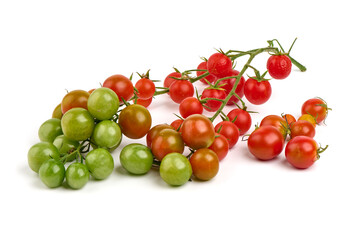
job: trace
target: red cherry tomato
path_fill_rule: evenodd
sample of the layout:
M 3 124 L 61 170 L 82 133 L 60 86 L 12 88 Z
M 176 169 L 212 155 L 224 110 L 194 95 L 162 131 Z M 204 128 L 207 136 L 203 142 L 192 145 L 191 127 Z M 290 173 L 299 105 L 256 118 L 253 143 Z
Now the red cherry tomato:
M 155 126 L 150 129 L 146 136 L 146 139 L 147 145 L 150 149 L 151 145 L 153 139 L 161 130 L 166 129 L 174 129 L 173 127 L 167 124 L 159 124 Z
M 175 81 L 177 80 L 171 77 L 180 78 L 181 78 L 182 74 L 178 72 L 173 72 L 171 73 L 165 78 L 164 83 L 164 87 L 169 88 L 171 84 Z
M 215 131 L 214 127 L 212 123 L 206 116 L 199 114 L 193 114 L 186 118 L 180 127 L 180 131 L 185 144 L 191 148 L 197 150 L 195 149 L 205 148 L 209 147 L 213 142 L 215 138 Z
M 210 56 L 207 62 L 207 68 L 210 74 L 212 74 L 219 78 L 223 78 L 224 77 L 229 76 L 232 70 L 232 63 L 231 59 L 224 54 L 222 53 L 214 53 L 214 54 Z
M 182 154 L 184 150 L 184 143 L 181 137 L 180 133 L 175 130 L 171 129 L 162 129 L 153 139 L 151 145 L 151 150 L 156 159 L 157 159 L 161 161 L 166 155 L 170 153 L 175 152 Z
M 142 78 L 136 82 L 135 87 L 138 90 L 137 95 L 139 99 L 143 99 L 143 100 L 147 99 L 152 98 L 155 92 L 155 85 L 150 79 L 146 78 Z
M 181 102 L 179 106 L 179 111 L 182 117 L 185 118 L 193 114 L 202 114 L 203 110 L 203 106 L 202 105 L 198 99 L 194 97 L 188 97 Z
M 244 89 L 244 94 L 247 100 L 253 104 L 258 105 L 265 103 L 270 98 L 272 91 L 269 81 L 263 81 L 259 82 L 254 79 L 250 78 L 245 82 Z
M 204 90 L 201 96 L 201 99 L 208 98 L 213 98 L 220 99 L 222 100 L 226 98 L 226 93 L 224 89 L 215 89 L 210 87 L 205 89 Z M 222 102 L 215 100 L 207 100 L 207 101 L 204 105 L 206 110 L 210 112 L 214 112 L 218 110 L 220 107 L 222 103 Z
M 69 110 L 73 108 L 78 108 L 78 107 L 82 108 L 87 109 L 87 102 L 90 95 L 89 92 L 82 90 L 74 90 L 72 91 L 67 93 L 62 100 L 61 105 L 61 110 L 64 115 L 68 110 Z
M 192 83 L 190 81 L 186 80 L 177 80 L 171 84 L 169 90 L 169 94 L 172 100 L 177 103 L 181 103 L 184 99 L 188 97 L 192 97 L 194 93 L 194 87 Z
M 319 98 L 312 98 L 314 99 L 310 99 L 305 102 L 304 103 L 301 110 L 302 114 L 309 114 L 313 116 L 318 124 L 325 120 L 328 114 L 328 110 L 332 110 L 329 108 L 328 109 L 327 103 L 323 100 Z
M 217 77 L 211 74 L 210 74 L 204 78 L 200 79 L 201 82 L 205 84 L 209 84 L 205 81 L 211 82 L 209 83 L 214 83 L 217 79 Z M 199 70 L 203 70 L 201 69 L 207 70 L 207 62 L 204 61 L 199 64 L 197 68 Z M 204 71 L 197 71 L 196 73 L 198 77 L 205 73 Z
M 261 160 L 269 160 L 274 158 L 279 155 L 282 151 L 284 147 L 284 142 L 285 144 L 284 138 L 280 131 L 276 128 L 272 126 L 268 125 L 269 126 L 262 126 L 252 132 L 247 141 L 249 150 L 252 155 Z
M 296 119 L 293 115 L 289 114 L 284 114 L 283 116 L 282 114 L 282 119 L 283 117 L 286 122 L 287 120 L 287 122 L 290 127 L 292 123 L 296 122 Z
M 174 120 L 170 125 L 177 131 L 179 131 L 182 124 L 184 120 L 182 119 L 176 119 L 178 120 Z
M 281 117 L 277 115 L 269 115 L 265 117 L 261 120 L 260 126 L 270 125 L 276 127 L 281 133 L 284 137 L 285 138 L 287 134 L 287 124 L 285 120 Z
M 214 141 L 209 148 L 210 149 L 214 151 L 217 155 L 219 159 L 219 161 L 225 158 L 228 153 L 229 149 L 229 143 L 228 141 L 223 135 L 216 133 L 216 136 Z
M 206 148 L 202 148 L 195 151 L 195 153 L 191 156 L 190 160 L 191 168 L 192 166 L 193 175 L 200 180 L 209 180 L 216 176 L 218 172 L 219 168 L 219 161 L 218 157 L 215 152 L 211 150 Z
M 291 138 L 293 138 L 297 136 L 307 136 L 313 138 L 315 135 L 315 129 L 314 125 L 309 122 L 305 120 L 300 120 L 293 123 L 290 128 L 290 133 Z
M 230 149 L 236 144 L 239 138 L 239 131 L 237 126 L 233 123 L 229 121 L 220 121 L 215 127 L 215 132 L 220 134 L 224 136 L 228 140 Z
M 272 78 L 277 79 L 284 79 L 289 76 L 290 72 L 291 74 L 292 63 L 290 59 L 287 55 L 274 55 L 270 56 L 267 62 L 267 66 L 268 72 Z
M 152 99 L 154 98 L 150 97 L 149 99 L 137 99 L 136 103 L 143 106 L 147 108 L 152 103 Z M 135 103 L 135 100 L 132 101 Z
M 226 95 L 228 95 L 234 86 L 235 82 L 236 82 L 236 78 L 232 78 L 228 79 L 225 79 L 220 82 L 220 87 L 224 89 L 225 89 Z M 245 78 L 242 76 L 235 90 L 235 92 L 241 99 L 244 95 L 244 90 Z M 233 105 L 239 101 L 239 100 L 236 96 L 232 96 L 227 103 L 227 105 Z M 233 70 L 230 76 L 235 76 L 239 75 L 239 71 L 235 70 Z
M 239 135 L 243 135 L 250 129 L 252 121 L 250 114 L 246 111 L 242 109 L 237 108 L 232 110 L 227 114 L 227 117 L 229 117 L 230 121 L 234 123 L 238 128 L 239 132 Z
M 116 75 L 111 76 L 104 81 L 103 86 L 111 89 L 116 93 L 118 97 L 120 102 L 123 102 L 122 98 L 126 100 L 127 102 L 133 95 L 134 91 L 132 82 L 126 77 L 122 75 L 118 74 Z

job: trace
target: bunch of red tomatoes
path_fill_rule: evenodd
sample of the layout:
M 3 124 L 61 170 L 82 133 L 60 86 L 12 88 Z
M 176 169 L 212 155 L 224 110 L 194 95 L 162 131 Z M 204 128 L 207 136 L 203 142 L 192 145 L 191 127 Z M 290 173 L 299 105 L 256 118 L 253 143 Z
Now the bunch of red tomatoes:
M 290 74 L 292 62 L 290 57 L 273 46 L 271 41 L 270 47 L 257 50 L 252 50 L 247 52 L 235 51 L 224 52 L 220 50 L 201 62 L 196 69 L 181 72 L 177 70 L 166 77 L 161 87 L 156 87 L 154 81 L 149 78 L 149 71 L 145 74 L 138 74 L 140 78 L 134 85 L 131 79 L 119 74 L 111 76 L 104 81 L 101 87 L 90 91 L 76 90 L 67 93 L 53 112 L 52 117 L 41 125 L 38 132 L 40 142 L 32 146 L 28 152 L 28 163 L 31 169 L 38 174 L 42 182 L 50 188 L 59 187 L 65 181 L 68 186 L 74 189 L 81 189 L 91 177 L 98 180 L 106 179 L 114 170 L 114 160 L 111 152 L 120 145 L 123 135 L 132 139 L 140 139 L 146 137 L 146 144 L 135 143 L 124 146 L 121 150 L 119 158 L 122 167 L 132 174 L 140 175 L 145 174 L 153 168 L 158 169 L 162 179 L 170 185 L 177 186 L 185 184 L 193 177 L 205 181 L 215 177 L 219 169 L 219 161 L 225 158 L 228 152 L 251 127 L 252 119 L 242 99 L 244 95 L 248 101 L 254 104 L 263 104 L 270 98 L 271 90 L 269 79 L 265 79 L 266 71 L 263 75 L 248 62 L 240 72 L 234 69 L 234 59 L 248 53 L 252 58 L 264 51 L 271 51 L 275 53 L 268 59 L 267 72 L 275 79 L 284 79 Z M 292 115 L 277 116 L 273 115 L 265 117 L 258 128 L 248 136 L 248 149 L 258 159 L 265 160 L 272 159 L 281 153 L 288 135 L 291 139 L 286 146 L 285 155 L 289 162 L 297 168 L 308 168 L 318 157 L 323 148 L 319 147 L 313 139 L 316 125 L 324 121 L 330 109 L 322 99 L 317 98 L 306 101 L 302 109 L 303 114 L 297 122 Z M 152 102 L 155 96 L 167 93 L 172 101 L 179 104 L 179 118 L 170 124 L 161 124 L 153 126 L 150 112 L 147 108 Z M 198 80 L 208 85 L 199 95 L 193 84 Z M 243 75 L 247 68 L 253 68 L 255 75 L 246 81 Z M 225 105 L 235 105 L 226 115 L 223 111 Z M 203 110 L 214 113 L 212 119 L 203 115 Z M 213 122 L 218 115 L 223 120 L 214 126 Z M 185 147 L 189 150 L 185 157 Z

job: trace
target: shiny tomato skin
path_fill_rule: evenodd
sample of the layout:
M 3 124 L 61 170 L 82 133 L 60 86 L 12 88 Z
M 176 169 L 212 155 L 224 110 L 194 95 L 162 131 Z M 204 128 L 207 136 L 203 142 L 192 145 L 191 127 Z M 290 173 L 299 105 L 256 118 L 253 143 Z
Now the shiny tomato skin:
M 133 96 L 134 90 L 133 85 L 130 79 L 122 75 L 118 74 L 109 77 L 105 80 L 102 86 L 105 87 L 112 89 L 117 95 L 119 99 L 120 102 L 123 102 L 122 98 L 123 98 L 127 101 Z
M 224 89 L 225 89 L 226 95 L 228 95 L 234 86 L 234 85 L 236 81 L 236 76 L 239 75 L 240 72 L 236 70 L 232 70 L 231 75 L 229 76 L 234 76 L 234 78 L 226 79 L 222 80 L 220 83 L 220 87 Z M 245 79 L 242 75 L 240 79 L 240 80 L 235 90 L 235 92 L 241 99 L 244 95 L 244 89 Z M 239 102 L 239 100 L 236 96 L 232 96 L 227 103 L 227 105 L 234 105 L 235 103 Z
M 123 134 L 129 138 L 134 139 L 138 139 L 143 137 L 147 134 L 151 127 L 152 119 L 149 111 L 144 107 L 140 105 L 136 104 L 133 104 L 126 107 L 121 111 L 119 116 L 118 123 L 120 127 Z
M 298 122 L 300 120 L 304 120 L 310 122 L 315 128 L 317 124 L 317 122 L 314 116 L 313 116 L 309 114 L 304 114 L 302 115 L 298 118 Z
M 185 118 L 193 114 L 202 114 L 203 112 L 203 107 L 199 100 L 197 98 L 193 97 L 190 97 L 186 98 L 180 103 L 179 108 L 180 115 L 184 118 Z
M 88 109 L 87 106 L 88 99 L 90 95 L 89 93 L 83 90 L 74 90 L 67 93 L 62 100 L 61 104 L 61 108 L 62 114 L 64 114 L 69 110 L 73 108 L 83 108 L 87 110 Z
M 290 140 L 287 145 L 285 149 L 285 155 L 287 160 L 290 164 L 296 168 L 303 169 L 309 168 L 309 167 L 313 165 L 316 160 L 318 160 L 318 145 L 314 139 L 310 137 L 304 136 L 297 136 Z
M 182 154 L 184 150 L 184 143 L 180 134 L 180 133 L 173 129 L 162 129 L 153 139 L 151 145 L 151 150 L 156 159 L 160 161 L 164 158 L 167 154 L 175 152 Z
M 313 116 L 316 120 L 317 125 L 318 124 L 324 121 L 327 116 L 328 112 L 328 108 L 326 102 L 319 98 L 313 98 L 304 102 L 301 109 L 302 114 L 309 114 Z
M 214 127 L 212 123 L 206 116 L 199 114 L 191 115 L 185 119 L 180 128 L 180 132 L 185 144 L 189 147 L 196 150 L 196 149 L 205 148 L 209 147 L 213 142 L 215 138 L 215 131 Z
M 154 98 L 150 97 L 149 99 L 138 99 L 136 100 L 136 104 L 138 104 L 144 106 L 146 108 L 152 103 L 152 99 Z M 134 98 L 133 103 L 135 103 L 135 99 Z
M 293 138 L 297 136 L 307 136 L 313 138 L 315 135 L 315 129 L 314 125 L 309 122 L 305 120 L 300 120 L 293 123 L 290 128 L 290 133 L 291 138 Z
M 207 68 L 210 74 L 212 74 L 219 78 L 223 78 L 224 77 L 229 76 L 232 70 L 232 63 L 231 59 L 224 54 L 222 53 L 213 53 L 209 58 L 207 62 Z
M 202 148 L 195 151 L 195 153 L 191 156 L 190 161 L 191 166 L 192 168 L 193 174 L 197 179 L 205 181 L 209 180 L 215 177 L 217 174 L 219 170 L 219 161 L 218 157 L 215 152 L 211 150 L 206 148 Z
M 158 124 L 150 129 L 146 136 L 147 147 L 149 147 L 150 149 L 152 141 L 154 138 L 161 130 L 166 129 L 174 129 L 173 127 L 167 124 Z
M 199 80 L 203 83 L 206 84 L 208 84 L 207 81 L 211 83 L 214 83 L 217 79 L 218 78 L 214 75 L 210 74 L 209 75 Z M 198 65 L 197 69 L 200 70 L 207 70 L 207 62 L 205 61 L 203 62 L 202 62 Z M 196 72 L 197 76 L 198 77 L 205 73 L 205 71 L 198 71 Z
M 269 126 L 262 126 L 252 132 L 247 141 L 250 153 L 260 160 L 270 160 L 274 158 L 279 155 L 282 151 L 285 143 L 284 138 L 280 131 L 276 128 L 268 125 Z
M 152 98 L 155 92 L 155 84 L 150 79 L 146 78 L 141 78 L 136 82 L 135 87 L 136 88 L 138 92 L 137 93 L 138 98 L 141 99 L 145 100 L 146 99 Z
M 267 62 L 267 66 L 268 72 L 272 78 L 277 79 L 284 79 L 290 75 L 292 66 L 292 63 L 290 59 L 287 55 L 273 55 L 271 56 L 270 56 Z
M 175 130 L 179 131 L 182 124 L 184 120 L 182 119 L 179 119 L 175 120 L 170 124 Z
M 289 114 L 286 114 L 282 115 L 282 117 L 288 124 L 290 127 L 295 121 L 296 123 L 296 119 L 293 115 Z
M 277 115 L 269 115 L 265 117 L 261 120 L 260 126 L 270 125 L 276 127 L 281 133 L 285 138 L 287 134 L 287 124 L 285 120 L 281 117 Z
M 227 114 L 227 117 L 229 117 L 229 120 L 235 124 L 238 127 L 240 136 L 243 135 L 250 129 L 252 121 L 250 114 L 246 111 L 242 109 L 237 108 L 232 110 Z
M 229 150 L 229 143 L 228 141 L 223 135 L 216 133 L 216 136 L 214 141 L 209 148 L 210 149 L 214 151 L 218 157 L 219 161 L 223 160 L 227 155 Z
M 229 145 L 229 149 L 231 149 L 237 142 L 239 138 L 239 131 L 237 126 L 233 123 L 229 121 L 220 121 L 215 127 L 215 132 L 220 134 L 224 136 L 228 141 Z
M 219 89 L 209 88 L 205 88 L 201 96 L 201 99 L 207 98 L 211 98 L 222 99 L 222 100 L 226 98 L 226 93 L 224 89 Z M 204 103 L 204 107 L 207 111 L 212 112 L 213 112 L 217 111 L 220 107 L 222 103 L 221 101 L 213 100 L 208 100 L 206 101 L 208 102 Z
M 269 81 L 263 81 L 259 82 L 254 79 L 250 78 L 245 82 L 244 89 L 244 94 L 247 100 L 253 104 L 258 105 L 262 104 L 268 101 L 271 95 L 272 91 Z
M 192 83 L 190 81 L 186 80 L 177 80 L 170 85 L 169 90 L 169 94 L 172 100 L 176 103 L 180 104 L 184 99 L 188 97 L 192 97 L 194 94 L 194 87 Z
M 169 74 L 165 79 L 163 85 L 164 87 L 169 88 L 172 83 L 176 81 L 177 80 L 171 77 L 180 78 L 182 77 L 182 74 L 178 72 L 173 72 Z

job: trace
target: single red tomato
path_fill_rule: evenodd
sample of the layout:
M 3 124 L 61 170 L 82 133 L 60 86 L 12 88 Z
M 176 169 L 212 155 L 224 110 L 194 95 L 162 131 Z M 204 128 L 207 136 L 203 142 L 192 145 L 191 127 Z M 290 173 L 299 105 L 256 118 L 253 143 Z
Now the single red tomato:
M 313 98 L 304 102 L 304 103 L 301 110 L 302 114 L 309 114 L 313 116 L 316 120 L 317 125 L 318 124 L 324 121 L 326 118 L 328 114 L 328 111 L 332 109 L 328 107 L 326 102 L 323 99 L 319 98 Z
M 250 114 L 246 111 L 242 109 L 237 108 L 232 110 L 227 114 L 227 116 L 230 120 L 232 122 L 237 126 L 239 131 L 239 135 L 243 135 L 250 129 L 252 121 Z
M 229 143 L 227 139 L 222 135 L 218 133 L 216 133 L 215 139 L 214 141 L 209 148 L 210 149 L 214 151 L 217 155 L 219 159 L 219 161 L 225 158 L 228 153 L 229 149 Z
M 185 144 L 189 147 L 196 150 L 196 149 L 205 148 L 209 147 L 213 142 L 215 138 L 215 131 L 214 127 L 212 123 L 206 116 L 199 114 L 193 114 L 186 118 L 180 127 L 180 131 Z
M 170 153 L 175 152 L 182 154 L 184 150 L 184 143 L 180 134 L 180 133 L 173 129 L 162 129 L 153 139 L 151 145 L 151 150 L 155 158 L 161 161 L 166 155 Z
M 134 139 L 138 139 L 144 137 L 148 132 L 151 127 L 152 121 L 150 113 L 146 108 L 138 104 L 133 104 L 128 106 L 121 110 L 118 120 L 119 125 L 123 134 L 129 138 Z
M 214 83 L 217 79 L 218 78 L 214 75 L 210 74 L 209 75 L 205 77 L 200 79 L 201 82 L 205 84 L 208 84 L 207 81 L 211 83 Z M 207 70 L 207 62 L 205 61 L 203 62 L 202 62 L 198 65 L 197 69 L 200 70 Z M 205 73 L 205 71 L 197 71 L 196 73 L 198 77 Z
M 221 81 L 219 86 L 225 90 L 227 96 L 233 88 L 236 81 L 236 78 L 234 77 L 235 78 L 225 79 Z M 244 89 L 245 79 L 242 75 L 237 86 L 235 90 L 235 92 L 241 99 L 244 95 Z M 239 99 L 235 96 L 233 95 L 229 100 L 227 103 L 227 105 L 233 105 L 239 101 Z M 236 70 L 232 70 L 230 77 L 231 76 L 235 76 L 239 75 L 240 72 Z
M 203 112 L 203 107 L 199 100 L 197 98 L 193 97 L 190 97 L 186 98 L 180 103 L 179 108 L 180 115 L 184 118 L 185 118 L 193 114 L 202 114 Z
M 146 99 L 152 98 L 155 92 L 155 84 L 150 79 L 146 78 L 141 78 L 136 82 L 135 87 L 136 88 L 138 92 L 137 93 L 138 98 L 141 99 L 145 100 Z
M 69 110 L 73 108 L 83 108 L 87 110 L 87 102 L 90 95 L 89 92 L 82 90 L 74 90 L 67 93 L 62 100 L 61 105 L 61 110 L 64 115 L 68 110 Z
M 269 160 L 274 158 L 279 155 L 282 151 L 284 147 L 285 141 L 283 136 L 279 130 L 272 126 L 268 125 L 266 126 L 262 126 L 253 131 L 249 137 L 247 142 L 250 153 L 260 160 Z
M 170 124 L 175 130 L 179 131 L 182 124 L 184 120 L 182 119 L 179 119 L 175 120 Z
M 229 144 L 229 149 L 231 149 L 237 142 L 239 138 L 239 131 L 237 126 L 233 123 L 229 121 L 220 121 L 215 127 L 215 132 L 220 134 L 224 136 L 228 140 Z
M 190 163 L 192 168 L 193 174 L 197 179 L 206 181 L 211 179 L 217 175 L 219 168 L 219 161 L 218 157 L 215 152 L 211 150 L 206 148 L 202 148 L 195 151 L 195 152 L 190 158 Z
M 188 97 L 192 97 L 194 94 L 194 87 L 192 83 L 190 81 L 186 80 L 177 80 L 171 84 L 169 90 L 169 94 L 172 100 L 175 102 L 180 104 L 184 99 Z
M 267 68 L 268 72 L 272 78 L 277 79 L 284 79 L 289 76 L 290 72 L 291 74 L 292 63 L 290 59 L 287 55 L 274 55 L 270 56 L 267 62 Z
M 220 88 L 214 88 L 210 87 L 205 89 L 204 90 L 201 96 L 201 99 L 210 98 L 214 98 L 218 99 L 223 100 L 226 98 L 226 93 L 224 89 Z M 212 100 L 207 100 L 206 104 L 205 102 L 204 105 L 206 110 L 210 112 L 214 112 L 218 110 L 223 102 L 215 100 L 210 99 Z
M 290 127 L 292 123 L 296 122 L 296 119 L 293 115 L 289 114 L 283 114 L 282 117 L 287 122 Z
M 181 78 L 182 76 L 183 75 L 179 72 L 173 72 L 171 73 L 166 77 L 164 81 L 164 85 L 163 86 L 167 88 L 169 88 L 171 84 L 175 81 L 177 80 L 173 78 Z
M 165 129 L 174 129 L 173 127 L 167 124 L 158 124 L 150 129 L 147 134 L 146 137 L 146 138 L 147 145 L 150 149 L 153 138 L 162 130 Z
M 270 97 L 272 92 L 271 86 L 269 82 L 265 80 L 260 82 L 252 78 L 250 78 L 245 82 L 244 89 L 244 94 L 247 100 L 253 104 L 258 105 L 262 104 L 269 100 Z
M 138 99 L 136 100 L 136 104 L 138 104 L 144 106 L 146 108 L 152 103 L 152 99 L 154 98 L 150 97 L 149 99 Z M 135 99 L 134 98 L 133 103 L 135 103 Z
M 207 68 L 210 74 L 212 74 L 219 78 L 222 78 L 227 76 L 231 73 L 232 69 L 232 62 L 230 58 L 224 54 L 222 53 L 213 53 L 209 58 L 207 62 Z
M 309 122 L 305 120 L 301 120 L 294 122 L 290 127 L 290 134 L 291 138 L 293 138 L 297 136 L 307 136 L 313 138 L 315 135 L 315 129 L 314 125 Z
M 281 117 L 277 115 L 269 115 L 265 117 L 261 120 L 260 126 L 270 125 L 276 127 L 281 133 L 284 137 L 284 138 L 287 136 L 288 128 L 286 121 Z
M 132 97 L 134 92 L 133 85 L 129 78 L 119 74 L 117 74 L 111 76 L 105 80 L 102 86 L 105 87 L 112 89 L 117 95 L 119 99 L 120 102 L 123 102 L 122 98 L 126 101 L 127 101 Z

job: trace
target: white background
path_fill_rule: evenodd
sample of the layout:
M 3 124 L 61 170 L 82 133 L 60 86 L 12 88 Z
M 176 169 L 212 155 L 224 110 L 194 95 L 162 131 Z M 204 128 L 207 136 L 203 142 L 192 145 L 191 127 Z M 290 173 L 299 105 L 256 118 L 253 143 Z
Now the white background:
M 140 239 L 146 238 L 171 239 L 359 239 L 360 208 L 359 185 L 360 160 L 358 152 L 358 98 L 359 64 L 359 13 L 354 1 L 210 1 L 33 1 L 0 1 L 0 30 L 1 130 L 1 170 L 0 239 L 20 239 L 32 237 L 39 239 Z M 265 115 L 287 113 L 299 116 L 302 102 L 317 95 L 324 98 L 333 110 L 329 114 L 326 126 L 317 126 L 315 139 L 323 145 L 329 144 L 329 148 L 311 169 L 301 171 L 294 169 L 287 164 L 283 153 L 273 161 L 263 162 L 256 160 L 249 154 L 245 142 L 239 142 L 221 163 L 219 174 L 209 182 L 194 181 L 177 188 L 167 186 L 155 170 L 144 176 L 130 176 L 120 167 L 119 158 L 120 148 L 131 142 L 125 136 L 119 150 L 113 152 L 115 169 L 112 175 L 104 181 L 90 181 L 83 189 L 76 191 L 64 188 L 47 189 L 27 165 L 27 150 L 38 141 L 37 131 L 42 122 L 50 118 L 53 110 L 68 90 L 96 88 L 111 74 L 129 75 L 134 72 L 146 72 L 149 68 L 152 79 L 164 79 L 174 66 L 182 70 L 195 68 L 199 64 L 201 55 L 207 57 L 214 53 L 214 48 L 246 50 L 267 46 L 266 40 L 277 38 L 287 50 L 295 37 L 299 37 L 292 51 L 292 56 L 309 68 L 307 72 L 301 73 L 294 67 L 289 78 L 282 81 L 272 80 L 273 95 L 266 104 L 259 106 L 248 104 L 249 110 L 261 112 L 253 115 L 253 126 Z M 153 125 L 175 120 L 179 108 L 166 96 L 157 97 L 149 109 L 153 117 Z M 257 57 L 252 64 L 263 72 L 268 55 L 264 54 Z M 197 82 L 196 86 L 201 90 L 204 86 Z

